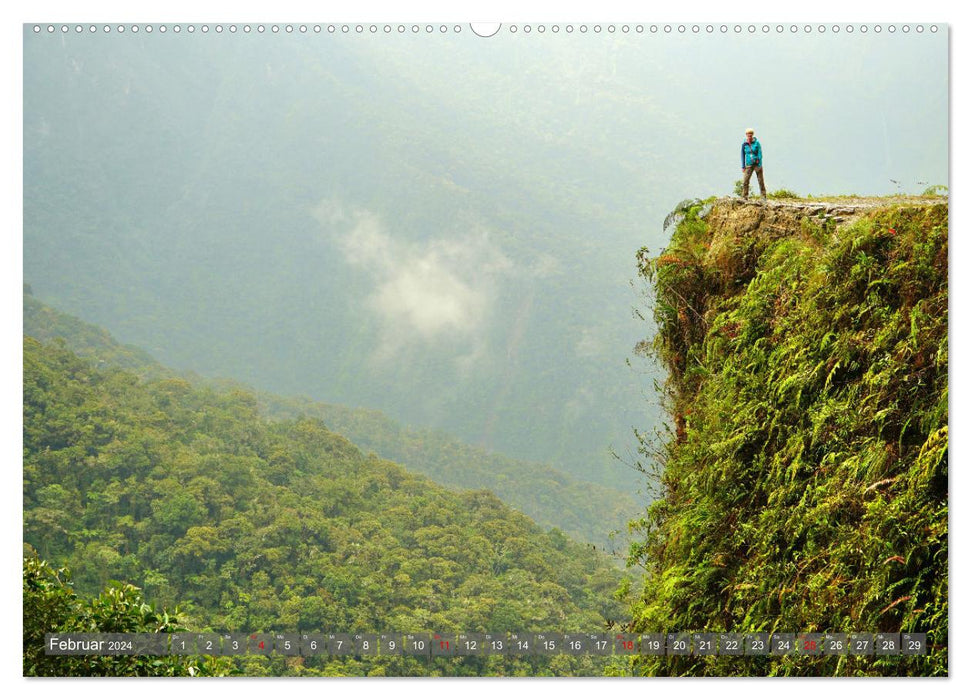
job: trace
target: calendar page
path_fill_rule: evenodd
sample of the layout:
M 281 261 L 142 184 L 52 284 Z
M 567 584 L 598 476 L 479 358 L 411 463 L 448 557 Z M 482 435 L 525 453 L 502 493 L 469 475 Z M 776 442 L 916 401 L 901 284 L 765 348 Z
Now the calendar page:
M 391 12 L 380 21 L 269 21 L 232 21 L 232 10 L 215 21 L 110 22 L 79 7 L 67 17 L 39 16 L 22 24 L 23 596 L 24 676 L 365 677 L 948 676 L 948 658 L 950 24 L 931 21 L 781 21 L 770 16 L 702 21 L 652 20 L 646 6 L 625 20 L 469 22 Z

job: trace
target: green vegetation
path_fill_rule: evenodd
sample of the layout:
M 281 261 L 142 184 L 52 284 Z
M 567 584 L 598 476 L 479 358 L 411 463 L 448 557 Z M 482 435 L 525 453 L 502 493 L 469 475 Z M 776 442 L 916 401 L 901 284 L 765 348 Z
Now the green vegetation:
M 99 368 L 113 367 L 130 370 L 147 379 L 155 379 L 178 376 L 174 372 L 159 364 L 145 351 L 136 347 L 119 343 L 108 331 L 46 305 L 35 297 L 30 287 L 25 284 L 23 299 L 23 323 L 24 333 L 46 344 L 60 338 L 70 349 L 81 357 L 89 359 Z
M 790 190 L 783 188 L 767 193 L 768 199 L 798 199 L 800 198 L 798 194 Z M 736 196 L 742 196 L 743 186 L 743 180 L 739 179 L 734 183 L 733 194 Z
M 411 470 L 425 475 L 444 486 L 467 489 L 487 489 L 494 492 L 504 503 L 518 509 L 544 527 L 556 527 L 572 538 L 591 543 L 608 552 L 623 548 L 614 539 L 612 530 L 628 520 L 637 512 L 637 505 L 630 495 L 615 489 L 581 481 L 546 465 L 521 461 L 466 444 L 441 431 L 403 427 L 378 411 L 355 409 L 303 399 L 290 399 L 260 394 L 260 403 L 271 417 L 297 418 L 302 416 L 319 418 L 332 430 L 346 436 L 363 449 L 370 450 Z
M 758 230 L 711 230 L 699 201 L 686 207 L 668 248 L 659 257 L 640 256 L 641 274 L 654 284 L 658 333 L 652 347 L 671 372 L 665 392 L 675 424 L 666 445 L 643 444 L 644 454 L 657 456 L 663 494 L 634 526 L 644 541 L 631 548 L 631 561 L 648 569 L 642 598 L 632 609 L 634 631 L 926 632 L 931 653 L 913 658 L 795 657 L 641 659 L 634 670 L 642 674 L 779 675 L 943 675 L 947 673 L 948 595 L 948 210 L 946 204 L 887 206 L 839 230 L 808 220 L 782 237 Z
M 181 606 L 180 621 L 194 631 L 445 631 L 599 631 L 620 614 L 613 596 L 621 577 L 600 552 L 573 542 L 556 529 L 546 532 L 486 491 L 453 493 L 376 456 L 365 454 L 315 419 L 270 422 L 260 417 L 254 395 L 199 386 L 175 377 L 143 383 L 134 374 L 114 368 L 100 370 L 56 341 L 48 345 L 24 338 L 24 539 L 47 561 L 71 568 L 78 592 L 91 595 L 115 580 L 131 581 L 161 606 Z M 285 659 L 245 657 L 235 671 L 252 675 L 603 674 L 605 661 L 596 658 L 458 659 L 426 663 L 412 659 Z
M 55 569 L 37 557 L 35 552 L 29 550 L 23 559 L 23 671 L 26 676 L 221 676 L 229 674 L 229 659 L 179 656 L 160 657 L 130 656 L 49 656 L 44 654 L 45 634 L 63 632 L 86 633 L 116 633 L 120 632 L 171 633 L 184 630 L 178 620 L 178 610 L 173 614 L 161 611 L 144 602 L 139 589 L 129 584 L 112 583 L 94 600 L 85 600 L 78 597 L 73 590 L 69 572 L 63 568 Z
M 333 431 L 345 436 L 364 450 L 370 450 L 409 469 L 429 477 L 441 485 L 463 489 L 486 489 L 494 492 L 503 502 L 520 510 L 545 528 L 556 527 L 572 538 L 591 543 L 606 551 L 623 550 L 625 546 L 611 538 L 612 531 L 620 529 L 639 510 L 635 500 L 627 493 L 576 479 L 547 465 L 521 461 L 466 444 L 441 431 L 403 427 L 379 411 L 328 404 L 300 398 L 287 398 L 260 392 L 258 398 L 261 414 L 273 419 L 319 418 Z M 118 343 L 107 331 L 52 308 L 33 297 L 28 287 L 23 300 L 24 334 L 46 342 L 61 339 L 71 351 L 94 362 L 96 367 L 130 369 L 144 379 L 177 378 L 176 373 L 158 363 L 142 350 Z M 216 389 L 251 391 L 245 385 L 225 380 L 209 381 Z M 198 382 L 203 381 L 190 375 L 185 378 Z

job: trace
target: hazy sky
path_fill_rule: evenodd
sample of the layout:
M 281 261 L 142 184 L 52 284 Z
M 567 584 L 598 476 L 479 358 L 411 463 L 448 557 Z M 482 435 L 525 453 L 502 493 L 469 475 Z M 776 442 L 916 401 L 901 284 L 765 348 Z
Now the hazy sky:
M 684 34 L 647 23 L 639 35 L 634 24 L 627 35 L 618 24 L 614 35 L 579 32 L 525 36 L 505 32 L 474 47 L 482 61 L 522 72 L 524 91 L 575 94 L 579 103 L 598 91 L 613 109 L 589 124 L 574 124 L 569 127 L 601 132 L 633 150 L 648 145 L 671 160 L 656 165 L 666 170 L 666 181 L 684 180 L 719 193 L 727 178 L 736 179 L 733 157 L 746 127 L 752 126 L 763 144 L 771 189 L 785 186 L 800 193 L 894 193 L 899 186 L 912 192 L 919 182 L 947 185 L 948 145 L 948 39 L 944 25 L 932 31 L 862 32 L 859 24 L 834 33 L 833 24 L 811 26 L 762 22 L 688 25 Z M 437 63 L 443 83 L 461 78 L 461 61 Z M 543 85 L 550 73 L 562 76 L 555 86 Z M 700 191 L 671 193 L 695 197 Z M 572 105 L 556 102 L 565 112 Z

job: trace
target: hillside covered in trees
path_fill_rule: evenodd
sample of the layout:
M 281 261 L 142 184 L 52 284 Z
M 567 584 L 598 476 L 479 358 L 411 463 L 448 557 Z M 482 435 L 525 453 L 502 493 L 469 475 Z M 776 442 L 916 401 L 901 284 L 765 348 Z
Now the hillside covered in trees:
M 318 417 L 334 431 L 346 436 L 363 449 L 370 450 L 407 468 L 425 475 L 445 486 L 468 489 L 485 488 L 493 492 L 505 503 L 521 511 L 544 527 L 556 527 L 574 539 L 590 543 L 618 557 L 621 564 L 628 537 L 622 526 L 639 512 L 637 501 L 630 494 L 620 490 L 580 480 L 548 465 L 519 460 L 465 443 L 439 430 L 404 427 L 377 411 L 323 403 L 304 399 L 291 399 L 259 393 L 260 404 L 271 417 Z
M 194 631 L 551 631 L 601 631 L 620 611 L 613 597 L 621 576 L 600 552 L 573 542 L 558 530 L 545 531 L 486 491 L 456 493 L 359 449 L 312 418 L 269 422 L 260 415 L 255 396 L 238 390 L 222 391 L 173 377 L 144 382 L 125 369 L 102 368 L 74 354 L 60 340 L 47 344 L 24 337 L 24 539 L 46 562 L 70 568 L 78 595 L 95 596 L 113 580 L 133 583 L 152 602 L 170 609 L 179 604 L 182 623 Z M 604 661 L 593 658 L 499 658 L 420 661 L 410 658 L 358 660 L 322 657 L 299 662 L 245 656 L 236 672 L 254 674 L 451 675 L 603 673 Z
M 929 654 L 915 657 L 805 656 L 643 658 L 635 670 L 640 674 L 769 675 L 936 675 L 948 673 L 948 204 L 944 198 L 928 197 L 899 201 L 790 201 L 758 205 L 729 200 L 683 202 L 671 218 L 677 224 L 669 246 L 659 256 L 640 251 L 641 274 L 654 285 L 657 335 L 641 349 L 655 352 L 670 370 L 665 392 L 675 426 L 665 442 L 644 442 L 644 455 L 661 468 L 661 496 L 637 525 L 644 541 L 631 549 L 631 559 L 647 567 L 645 587 L 633 610 L 632 629 L 725 632 L 926 632 Z
M 574 539 L 590 543 L 605 551 L 623 553 L 627 533 L 614 535 L 639 511 L 636 499 L 626 492 L 584 481 L 544 464 L 519 460 L 465 443 L 442 431 L 402 426 L 380 411 L 329 404 L 298 397 L 287 397 L 255 391 L 261 415 L 271 419 L 319 418 L 333 431 L 344 436 L 362 448 L 426 476 L 444 486 L 462 489 L 487 489 L 546 528 L 556 527 Z M 231 380 L 206 380 L 192 373 L 178 373 L 164 366 L 139 347 L 121 344 L 106 330 L 55 309 L 36 298 L 29 286 L 25 286 L 23 302 L 24 334 L 45 342 L 61 339 L 71 351 L 92 361 L 98 368 L 125 368 L 146 379 L 181 378 L 223 390 L 253 391 L 247 386 Z

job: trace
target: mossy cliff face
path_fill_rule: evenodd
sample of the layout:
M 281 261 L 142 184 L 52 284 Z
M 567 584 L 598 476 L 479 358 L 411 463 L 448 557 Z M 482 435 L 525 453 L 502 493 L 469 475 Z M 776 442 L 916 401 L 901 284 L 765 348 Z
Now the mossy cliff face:
M 947 674 L 947 462 L 948 426 L 947 314 L 948 208 L 943 199 L 756 204 L 725 200 L 684 204 L 670 246 L 657 258 L 640 251 L 641 273 L 654 284 L 657 333 L 651 346 L 670 371 L 665 393 L 675 426 L 665 446 L 643 446 L 662 466 L 661 497 L 635 526 L 643 535 L 630 557 L 648 568 L 645 588 L 630 625 L 635 631 L 926 632 L 932 653 L 919 657 L 718 657 L 648 658 L 638 665 L 643 673 L 780 674 Z

